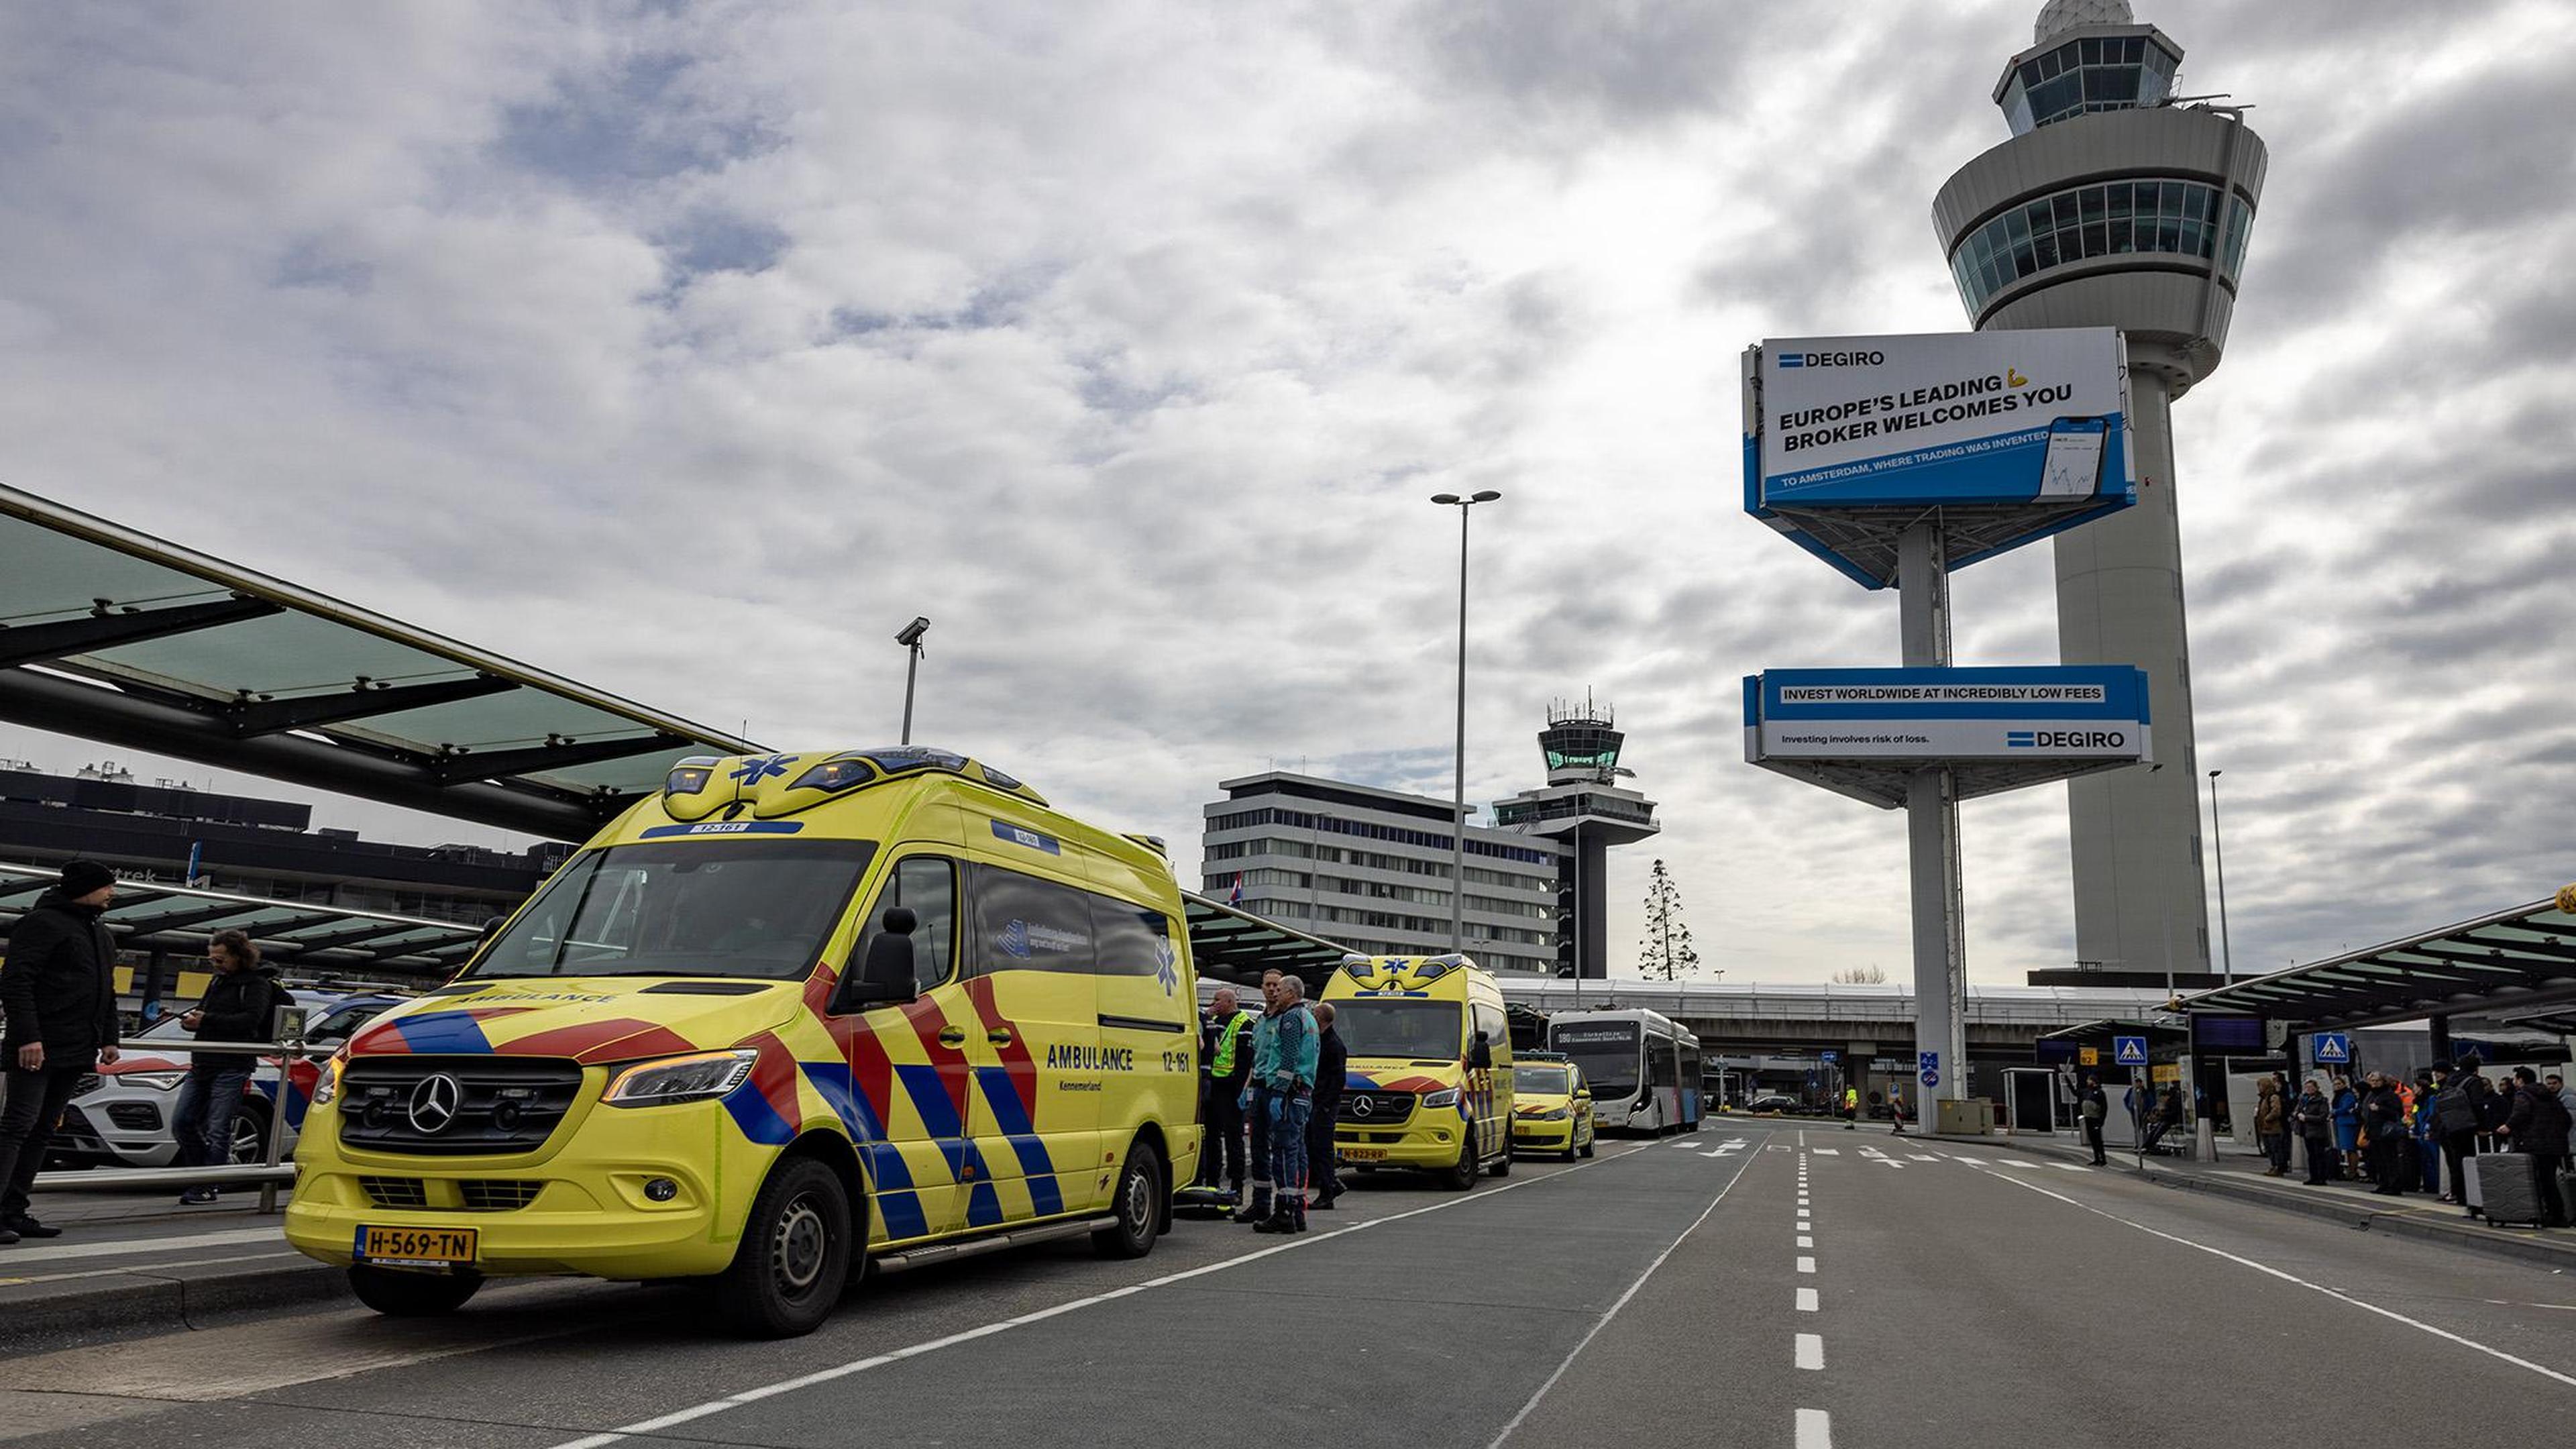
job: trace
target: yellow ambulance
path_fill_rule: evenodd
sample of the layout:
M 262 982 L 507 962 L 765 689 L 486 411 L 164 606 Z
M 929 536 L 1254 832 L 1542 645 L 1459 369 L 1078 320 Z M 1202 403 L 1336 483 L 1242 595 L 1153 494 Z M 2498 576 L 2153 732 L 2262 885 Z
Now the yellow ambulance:
M 1334 1133 L 1338 1158 L 1359 1168 L 1404 1167 L 1429 1170 L 1457 1189 L 1473 1188 L 1482 1172 L 1502 1177 L 1511 1169 L 1512 1069 L 1510 1036 L 1501 992 L 1491 976 L 1460 955 L 1429 957 L 1352 957 L 1325 985 L 1321 998 L 1335 1005 L 1336 1029 L 1348 1052 L 1348 1074 Z
M 867 1262 L 884 1271 L 1050 1238 L 1088 1235 L 1104 1256 L 1141 1257 L 1167 1226 L 1172 1184 L 1193 1176 L 1197 1159 L 1195 994 L 1181 895 L 1158 850 L 1056 814 L 1035 791 L 993 767 L 936 749 L 908 748 L 683 760 L 657 796 L 640 802 L 572 857 L 447 986 L 379 1017 L 328 1064 L 296 1154 L 301 1173 L 285 1225 L 293 1247 L 348 1271 L 360 1300 L 392 1315 L 449 1312 L 490 1276 L 576 1273 L 621 1280 L 710 1279 L 726 1318 L 751 1335 L 796 1335 L 818 1326 Z

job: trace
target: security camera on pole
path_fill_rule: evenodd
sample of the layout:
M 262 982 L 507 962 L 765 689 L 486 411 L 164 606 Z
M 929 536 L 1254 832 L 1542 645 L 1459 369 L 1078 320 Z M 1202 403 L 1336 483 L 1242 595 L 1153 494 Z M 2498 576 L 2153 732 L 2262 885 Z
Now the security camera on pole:
M 1777 339 L 1747 349 L 1745 373 L 1746 509 L 1866 588 L 1898 588 L 1902 668 L 1890 670 L 1773 670 L 1744 680 L 1748 761 L 1908 815 L 1919 1098 L 1927 1127 L 1942 1125 L 1941 1102 L 1965 1097 L 1964 940 L 1957 807 L 1960 800 L 2142 763 L 2151 759 L 2145 675 L 2129 665 L 1951 668 L 1949 570 L 2124 510 L 2137 498 L 2128 456 L 2126 344 L 2116 330 L 2095 328 L 1935 335 Z

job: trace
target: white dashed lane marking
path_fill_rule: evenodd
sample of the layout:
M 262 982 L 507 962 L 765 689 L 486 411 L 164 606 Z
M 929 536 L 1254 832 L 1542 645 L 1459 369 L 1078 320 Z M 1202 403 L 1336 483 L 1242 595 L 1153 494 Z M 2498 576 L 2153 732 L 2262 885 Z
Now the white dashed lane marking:
M 1819 1296 L 1817 1290 L 1810 1288 L 1800 1288 L 1796 1290 L 1796 1311 L 1811 1313 L 1820 1312 Z
M 1815 1258 L 1811 1256 L 1801 1256 L 1796 1259 L 1796 1271 L 1802 1274 L 1812 1274 L 1816 1273 Z
M 1795 1366 L 1803 1370 L 1822 1370 L 1824 1366 L 1823 1342 L 1819 1334 L 1801 1332 L 1795 1335 Z
M 1831 1449 L 1832 1443 L 1829 1415 L 1823 1410 L 1801 1408 L 1796 1411 L 1794 1449 Z

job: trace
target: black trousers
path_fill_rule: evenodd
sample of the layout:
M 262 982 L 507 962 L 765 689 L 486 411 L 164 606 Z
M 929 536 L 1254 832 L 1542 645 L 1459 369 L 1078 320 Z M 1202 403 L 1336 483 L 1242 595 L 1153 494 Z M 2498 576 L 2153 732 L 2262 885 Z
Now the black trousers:
M 42 1165 L 48 1143 L 83 1074 L 92 1070 L 94 1060 L 82 1057 L 62 1066 L 51 1064 L 31 1072 L 12 1066 L 6 1071 L 6 1102 L 0 1106 L 0 1222 L 27 1216 L 32 1182 Z
M 2477 1131 L 2471 1129 L 2447 1133 L 2441 1138 L 2451 1197 L 2457 1202 L 2464 1205 L 2467 1201 L 2465 1161 L 2476 1153 Z
M 2093 1162 L 2098 1165 L 2106 1163 L 2101 1123 L 2088 1118 L 2083 1121 L 2083 1133 L 2085 1142 L 2091 1152 Z
M 2555 1226 L 2567 1226 L 2569 1205 L 2562 1200 L 2559 1177 L 2568 1162 L 2566 1154 L 2531 1154 L 2538 1169 L 2538 1194 L 2543 1222 Z
M 2366 1163 L 2376 1191 L 2393 1195 L 2401 1190 L 2401 1162 L 2399 1148 L 2404 1144 L 2398 1139 L 2374 1136 L 2364 1149 Z
M 1330 1200 L 1342 1191 L 1334 1155 L 1334 1131 L 1338 1103 L 1318 1101 L 1314 1105 L 1305 1128 L 1309 1180 L 1315 1187 L 1320 1200 Z
M 1219 1083 L 1209 1093 L 1207 1107 L 1208 1139 L 1203 1143 L 1198 1180 L 1201 1184 L 1213 1187 L 1223 1182 L 1239 1193 L 1245 1183 L 1246 1169 L 1245 1121 L 1236 1090 L 1231 1084 Z

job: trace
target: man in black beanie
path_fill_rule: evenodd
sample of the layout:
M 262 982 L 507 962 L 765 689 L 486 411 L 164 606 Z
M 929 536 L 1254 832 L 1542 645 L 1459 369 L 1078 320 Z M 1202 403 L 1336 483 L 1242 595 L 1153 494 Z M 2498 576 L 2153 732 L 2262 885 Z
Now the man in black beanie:
M 62 1230 L 39 1223 L 29 1212 L 29 1193 L 51 1137 L 83 1073 L 118 1058 L 119 1026 L 113 977 L 116 950 L 101 917 L 114 895 L 114 875 L 93 861 L 74 860 L 63 867 L 59 885 L 42 896 L 11 933 L 0 969 L 0 1012 L 5 1012 L 6 1100 L 0 1107 L 0 1245 L 59 1235 Z

